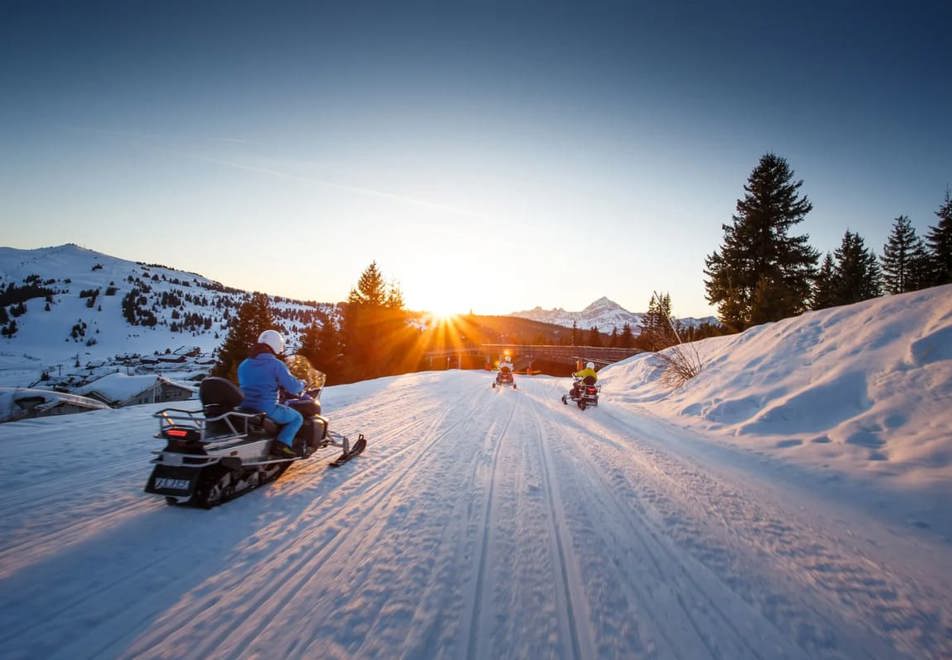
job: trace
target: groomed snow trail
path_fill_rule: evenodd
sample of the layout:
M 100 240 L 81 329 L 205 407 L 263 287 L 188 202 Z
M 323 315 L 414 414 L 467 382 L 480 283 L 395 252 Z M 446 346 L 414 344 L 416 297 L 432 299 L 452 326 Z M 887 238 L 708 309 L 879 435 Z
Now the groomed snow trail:
M 314 460 L 295 466 L 277 483 L 210 511 L 171 507 L 142 493 L 154 431 L 151 406 L 0 426 L 0 643 L 4 657 L 283 657 L 536 658 L 655 657 L 659 658 L 952 657 L 952 548 L 945 542 L 895 536 L 903 532 L 857 516 L 843 524 L 841 509 L 815 510 L 815 500 L 734 466 L 705 463 L 674 428 L 607 404 L 584 412 L 559 401 L 566 379 L 520 378 L 518 390 L 492 390 L 490 376 L 472 371 L 418 374 L 333 388 L 324 397 L 333 429 L 368 435 L 366 454 L 335 471 Z

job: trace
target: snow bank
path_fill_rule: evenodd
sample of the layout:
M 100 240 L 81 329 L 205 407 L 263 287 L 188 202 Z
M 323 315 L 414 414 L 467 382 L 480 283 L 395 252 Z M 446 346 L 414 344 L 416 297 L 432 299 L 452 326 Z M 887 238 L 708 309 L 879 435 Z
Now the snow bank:
M 694 343 L 705 365 L 703 373 L 674 392 L 661 383 L 659 359 L 651 355 L 639 355 L 603 370 L 603 392 L 616 402 L 647 408 L 659 415 L 678 418 L 677 423 L 730 438 L 733 442 L 814 465 L 875 472 L 907 482 L 925 485 L 952 479 L 952 285 L 828 309 L 756 327 L 738 335 L 708 339 Z

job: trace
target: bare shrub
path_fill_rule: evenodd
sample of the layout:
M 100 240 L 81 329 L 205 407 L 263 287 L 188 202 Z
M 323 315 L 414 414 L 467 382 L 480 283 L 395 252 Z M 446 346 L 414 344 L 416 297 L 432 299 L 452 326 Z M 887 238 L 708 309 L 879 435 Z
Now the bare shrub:
M 676 324 L 667 310 L 670 306 L 670 297 L 665 305 L 661 296 L 654 292 L 652 301 L 655 309 L 664 310 L 661 317 L 667 324 L 676 342 L 664 350 L 664 352 L 656 351 L 655 355 L 664 363 L 664 369 L 661 376 L 661 382 L 674 389 L 678 389 L 691 379 L 698 375 L 703 370 L 704 364 L 694 344 L 686 344 L 682 341 L 680 333 Z

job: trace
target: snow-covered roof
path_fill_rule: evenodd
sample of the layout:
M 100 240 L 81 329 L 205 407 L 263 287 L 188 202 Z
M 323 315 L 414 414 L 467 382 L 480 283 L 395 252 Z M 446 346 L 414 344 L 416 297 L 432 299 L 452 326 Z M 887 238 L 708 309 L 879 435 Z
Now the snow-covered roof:
M 122 373 L 112 373 L 96 380 L 76 390 L 78 393 L 86 395 L 97 395 L 104 400 L 112 402 L 120 402 L 125 401 L 147 390 L 163 383 L 168 383 L 180 388 L 195 392 L 196 388 L 189 385 L 168 379 L 156 374 L 134 375 L 129 375 Z
M 64 403 L 91 409 L 108 409 L 107 405 L 97 400 L 72 394 L 34 388 L 6 387 L 0 387 L 0 421 L 8 420 L 22 409 L 15 403 L 28 399 L 41 398 L 44 402 L 37 404 L 36 409 L 45 410 Z

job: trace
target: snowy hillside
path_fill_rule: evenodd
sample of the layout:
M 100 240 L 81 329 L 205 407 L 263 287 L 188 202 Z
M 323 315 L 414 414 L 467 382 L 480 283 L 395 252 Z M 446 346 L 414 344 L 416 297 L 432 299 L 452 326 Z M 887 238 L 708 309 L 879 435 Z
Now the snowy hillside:
M 207 355 L 223 341 L 229 321 L 250 293 L 224 286 L 199 275 L 157 265 L 128 261 L 69 244 L 32 250 L 0 248 L 0 325 L 5 330 L 0 340 L 0 370 L 5 372 L 0 384 L 29 385 L 42 370 L 57 365 L 96 362 L 119 355 L 136 354 L 146 355 L 196 347 Z M 316 318 L 315 310 L 332 311 L 332 306 L 273 298 L 280 322 L 293 333 Z M 16 331 L 10 336 L 11 323 Z
M 602 332 L 610 333 L 613 327 L 620 333 L 624 325 L 628 322 L 636 336 L 640 331 L 640 327 L 644 314 L 631 312 L 606 297 L 602 297 L 587 306 L 584 310 L 577 312 L 570 312 L 560 308 L 546 310 L 538 307 L 525 311 L 509 314 L 512 316 L 569 327 L 576 323 L 578 328 L 585 330 L 595 326 Z M 717 323 L 716 317 L 706 317 L 701 319 L 691 318 L 680 319 L 685 325 L 695 327 L 703 323 Z
M 673 393 L 661 381 L 659 360 L 647 353 L 604 369 L 603 385 L 612 403 L 642 409 L 757 451 L 815 468 L 841 470 L 849 474 L 877 474 L 898 482 L 921 486 L 952 483 L 952 285 L 813 312 L 753 328 L 741 334 L 703 340 L 695 344 L 706 367 L 700 375 Z
M 5 658 L 143 657 L 405 658 L 939 658 L 952 656 L 952 543 L 928 529 L 884 516 L 895 506 L 874 480 L 865 483 L 865 500 L 841 501 L 828 481 L 796 481 L 731 448 L 700 442 L 695 434 L 606 398 L 603 406 L 583 411 L 559 401 L 567 379 L 520 377 L 518 390 L 492 390 L 486 373 L 450 371 L 415 374 L 329 388 L 324 408 L 337 431 L 366 433 L 370 444 L 362 456 L 335 471 L 314 459 L 295 466 L 277 482 L 210 511 L 171 507 L 142 491 L 149 469 L 156 404 L 0 425 L 0 632 Z M 621 383 L 606 376 L 606 396 Z

